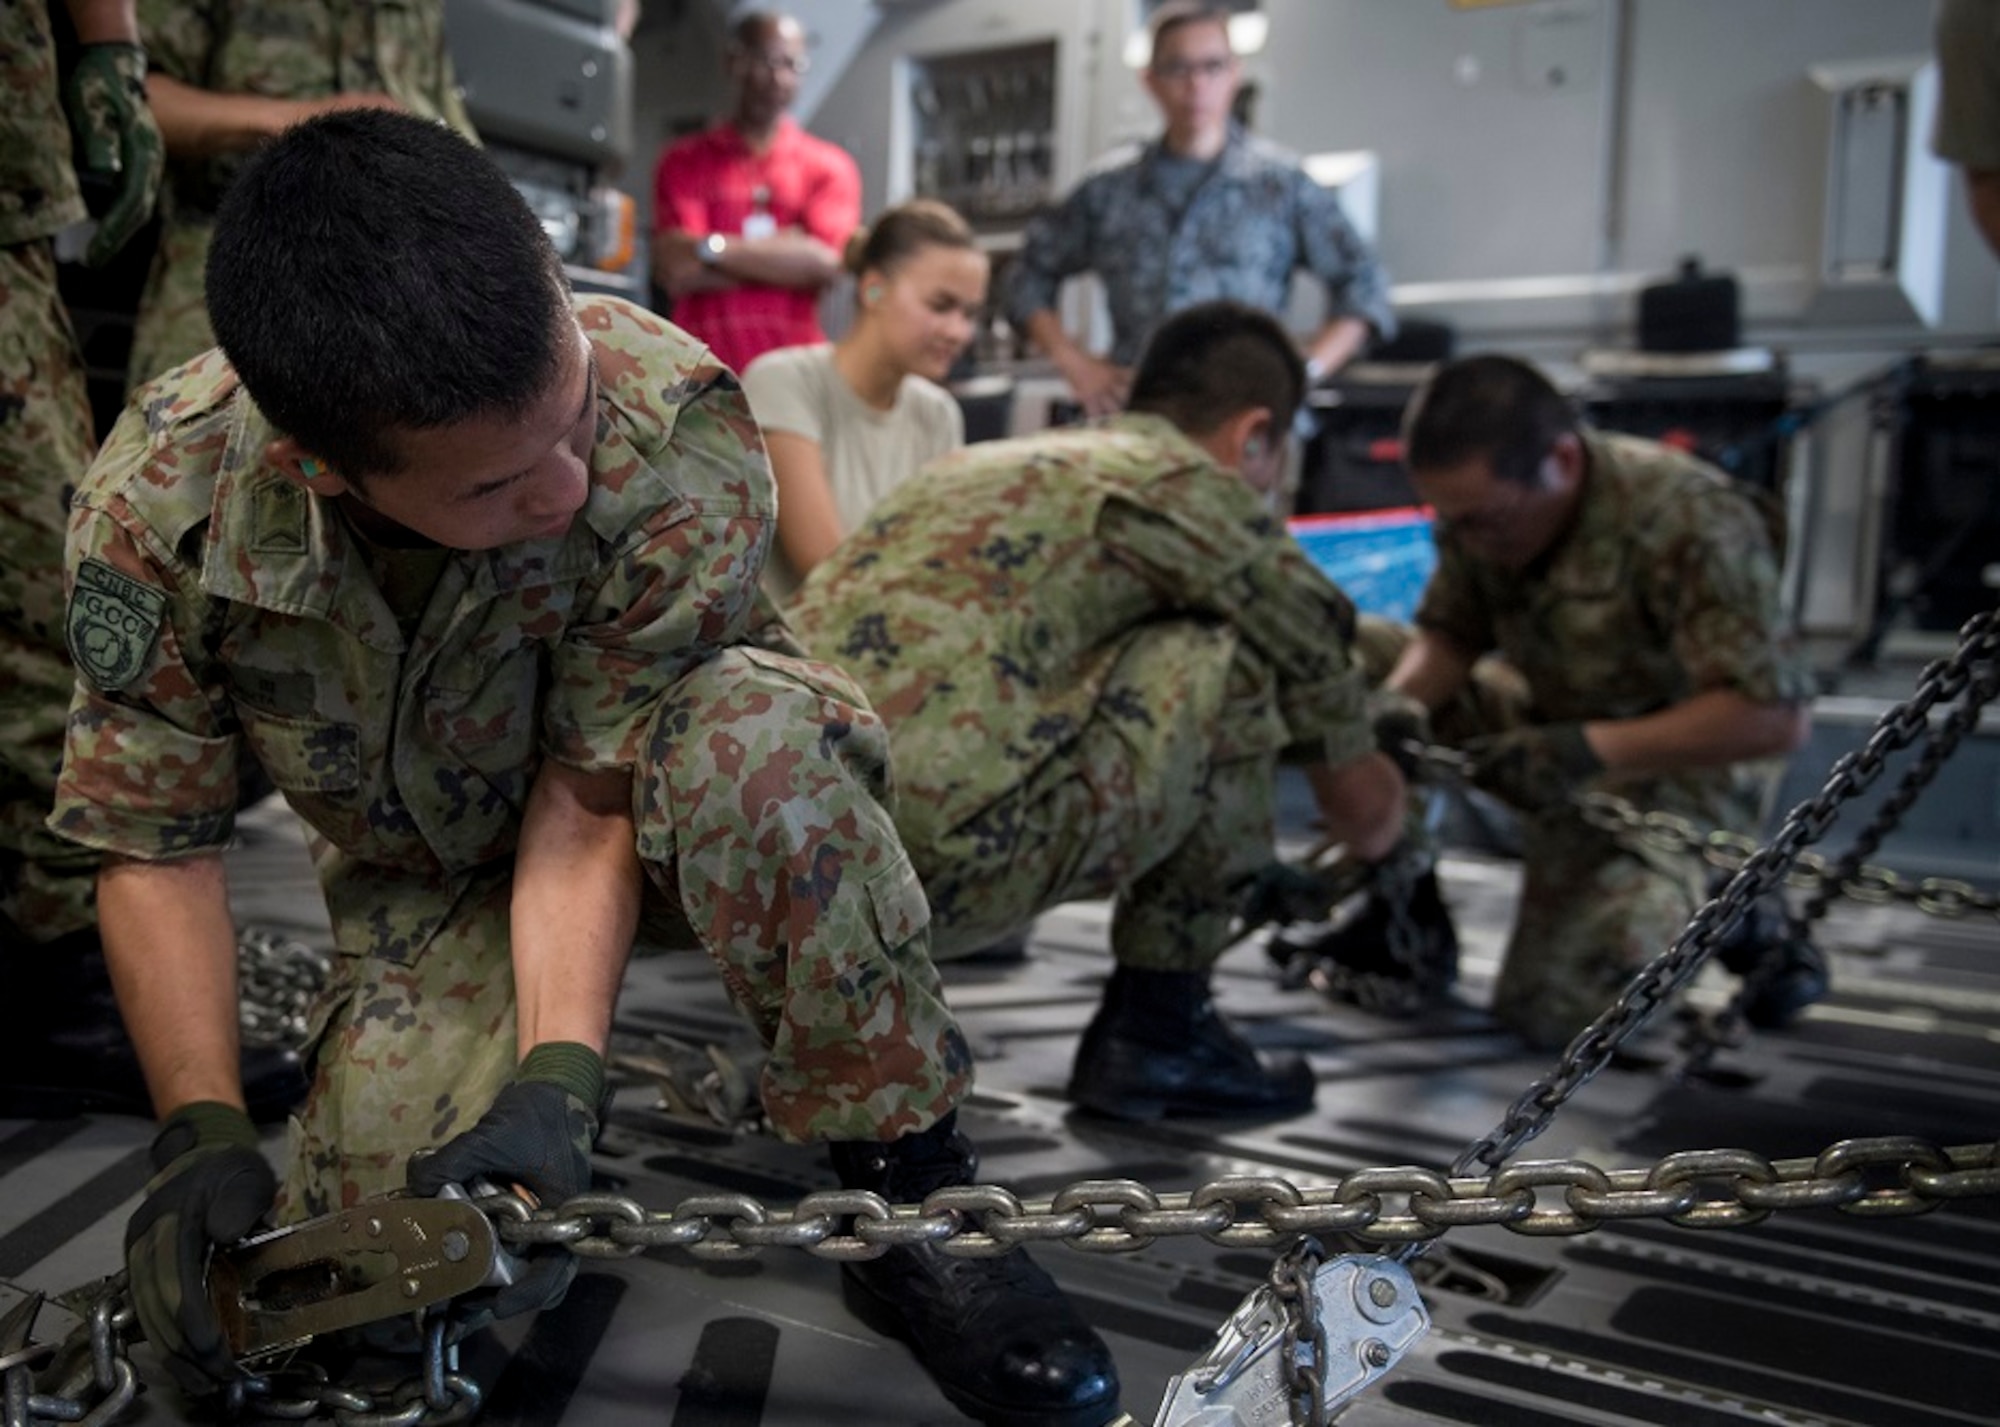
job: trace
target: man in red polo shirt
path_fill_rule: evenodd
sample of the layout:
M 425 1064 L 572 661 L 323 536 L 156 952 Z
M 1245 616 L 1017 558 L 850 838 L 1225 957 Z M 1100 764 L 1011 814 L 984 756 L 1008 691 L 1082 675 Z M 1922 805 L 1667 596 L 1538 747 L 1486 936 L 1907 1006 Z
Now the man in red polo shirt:
M 654 278 L 671 298 L 674 322 L 705 340 L 722 360 L 738 371 L 767 349 L 825 341 L 817 317 L 817 298 L 841 273 L 841 250 L 860 220 L 860 177 L 854 159 L 839 147 L 807 134 L 787 113 L 808 63 L 803 29 L 789 16 L 756 11 L 734 24 L 726 60 L 734 98 L 728 115 L 707 129 L 670 145 L 660 158 L 655 177 Z

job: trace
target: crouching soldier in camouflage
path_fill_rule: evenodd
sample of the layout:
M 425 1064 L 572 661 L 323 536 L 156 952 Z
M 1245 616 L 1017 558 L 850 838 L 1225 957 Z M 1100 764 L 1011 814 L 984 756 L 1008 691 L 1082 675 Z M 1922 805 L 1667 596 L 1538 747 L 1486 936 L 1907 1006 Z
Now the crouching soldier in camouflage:
M 971 1148 L 953 1125 L 972 1067 L 928 957 L 927 904 L 882 805 L 888 754 L 880 722 L 836 671 L 743 645 L 776 512 L 759 436 L 736 384 L 697 343 L 651 314 L 611 298 L 574 299 L 538 222 L 498 170 L 462 137 L 409 115 L 359 110 L 302 123 L 250 160 L 219 214 L 206 288 L 220 347 L 143 389 L 82 485 L 70 527 L 70 640 L 81 670 L 54 827 L 107 854 L 100 890 L 104 943 L 164 1126 L 153 1147 L 157 1172 L 127 1230 L 127 1262 L 143 1327 L 182 1381 L 199 1393 L 234 1375 L 199 1283 L 208 1242 L 240 1236 L 274 1206 L 294 1217 L 350 1203 L 408 1182 L 423 1193 L 485 1174 L 557 1204 L 588 1187 L 614 997 L 635 934 L 706 950 L 769 1047 L 761 1100 L 781 1136 L 829 1144 L 841 1181 L 906 1201 L 973 1175 Z M 245 1121 L 235 1076 L 233 951 L 220 852 L 230 834 L 238 745 L 246 743 L 307 824 L 341 955 L 321 1016 L 311 1093 L 295 1122 L 282 1197 Z M 1116 1412 L 1117 1378 L 1105 1347 L 1025 1254 L 973 1262 L 925 1246 L 844 1267 L 857 1308 L 906 1339 L 955 1404 L 986 1421 L 1098 1424 Z M 557 1251 L 501 1311 L 559 1299 L 574 1260 Z
M 1065 899 L 1115 896 L 1111 943 L 1116 966 L 1075 1058 L 1068 1094 L 1082 1106 L 1113 1115 L 1290 1113 L 1311 1105 L 1315 1080 L 1300 1057 L 1268 1066 L 1216 1012 L 1208 991 L 1213 963 L 1229 942 L 1245 883 L 1270 863 L 1276 760 L 1289 750 L 1307 762 L 1329 831 L 1369 858 L 1397 841 L 1404 787 L 1363 717 L 1364 681 L 1349 655 L 1353 607 L 1313 565 L 1262 499 L 1279 477 L 1284 436 L 1305 388 L 1300 358 L 1277 322 L 1247 306 L 1217 301 L 1188 308 L 1159 327 L 1137 371 L 1128 412 L 1101 425 L 985 444 L 940 459 L 883 503 L 794 596 L 787 615 L 804 645 L 856 677 L 887 724 L 899 788 L 897 825 L 930 896 L 936 957 L 974 952 Z
M 1809 730 L 1810 676 L 1781 626 L 1777 539 L 1759 498 L 1701 462 L 1652 442 L 1582 429 L 1570 404 L 1535 368 L 1505 356 L 1477 356 L 1443 366 L 1413 398 L 1404 420 L 1405 454 L 1417 492 L 1434 508 L 1439 561 L 1409 632 L 1385 642 L 1374 628 L 1369 661 L 1385 679 L 1376 714 L 1385 747 L 1436 734 L 1463 747 L 1470 780 L 1520 812 L 1525 881 L 1492 1010 L 1536 1049 L 1560 1049 L 1614 999 L 1632 973 L 1670 945 L 1705 895 L 1702 866 L 1679 851 L 1618 845 L 1584 822 L 1572 795 L 1597 789 L 1713 827 L 1753 831 L 1770 760 L 1798 748 Z M 1764 908 L 1723 954 L 1726 966 L 1748 973 L 1768 950 L 1777 956 L 1748 1010 L 1754 1023 L 1781 1024 L 1826 990 L 1825 966 L 1809 942 L 1785 936 L 1783 915 Z M 1399 914 L 1433 940 L 1449 939 L 1448 912 L 1429 873 L 1295 951 L 1356 965 Z M 1486 654 L 1498 653 L 1512 678 L 1486 678 Z

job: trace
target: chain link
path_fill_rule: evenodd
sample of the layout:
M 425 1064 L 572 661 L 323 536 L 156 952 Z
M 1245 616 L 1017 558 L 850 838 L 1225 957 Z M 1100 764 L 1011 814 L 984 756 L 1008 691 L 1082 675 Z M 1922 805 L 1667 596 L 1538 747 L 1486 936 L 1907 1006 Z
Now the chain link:
M 427 1319 L 419 1373 L 378 1389 L 333 1383 L 322 1364 L 300 1360 L 228 1385 L 224 1400 L 225 1415 L 298 1420 L 326 1417 L 340 1427 L 444 1427 L 469 1420 L 480 1409 L 485 1395 L 476 1380 L 460 1371 L 457 1343 L 447 1341 L 450 1319 L 440 1314 Z
M 1406 1165 L 1359 1169 L 1320 1186 L 1301 1187 L 1277 1176 L 1227 1177 L 1166 1196 L 1128 1179 L 1080 1181 L 1044 1201 L 1025 1202 L 998 1185 L 951 1186 L 933 1192 L 919 1205 L 892 1205 L 873 1193 L 852 1190 L 807 1194 L 792 1209 L 770 1206 L 745 1193 L 692 1195 L 667 1212 L 652 1212 L 624 1195 L 592 1192 L 531 1213 L 519 1200 L 497 1217 L 497 1235 L 512 1248 L 557 1245 L 586 1258 L 623 1258 L 670 1246 L 706 1260 L 737 1260 L 769 1247 L 790 1247 L 833 1260 L 873 1259 L 892 1247 L 927 1243 L 956 1256 L 989 1258 L 1019 1245 L 1059 1242 L 1088 1253 L 1136 1252 L 1163 1237 L 1194 1236 L 1228 1248 L 1292 1247 L 1301 1235 L 1347 1234 L 1379 1246 L 1432 1241 L 1452 1229 L 1496 1225 L 1526 1236 L 1576 1236 L 1621 1220 L 1649 1218 L 1697 1228 L 1736 1227 L 1784 1210 L 1832 1208 L 1867 1217 L 1925 1214 L 1948 1200 L 2000 1193 L 2000 1146 L 1988 1143 L 1945 1149 L 1923 1140 L 1898 1136 L 1842 1140 L 1813 1157 L 1772 1161 L 1743 1150 L 1680 1151 L 1647 1166 L 1609 1170 L 1579 1159 L 1523 1160 L 1481 1178 Z
M 138 1378 L 123 1344 L 137 1317 L 111 1282 L 94 1294 L 76 1331 L 53 1351 L 51 1363 L 38 1371 L 24 1362 L 5 1373 L 4 1427 L 104 1427 L 117 1419 L 137 1396 Z M 38 1378 L 43 1390 L 36 1391 Z
M 308 1038 L 310 1008 L 332 973 L 330 960 L 301 941 L 261 929 L 245 929 L 239 934 L 237 950 L 239 1021 L 245 1045 L 302 1048 Z
M 1268 1282 L 1285 1311 L 1281 1364 L 1287 1387 L 1289 1421 L 1297 1427 L 1326 1427 L 1328 1420 L 1324 1400 L 1329 1350 L 1326 1329 L 1320 1317 L 1315 1278 L 1326 1257 L 1318 1239 L 1304 1235 L 1272 1264 Z
M 693 1195 L 668 1212 L 653 1214 L 625 1195 L 592 1192 L 534 1212 L 511 1193 L 483 1199 L 501 1240 L 517 1250 L 547 1244 L 587 1258 L 622 1258 L 674 1246 L 700 1259 L 735 1260 L 781 1246 L 836 1260 L 873 1258 L 897 1245 L 930 1244 L 956 1256 L 991 1257 L 1028 1243 L 1061 1242 L 1085 1252 L 1130 1252 L 1168 1236 L 1194 1236 L 1225 1248 L 1289 1248 L 1273 1267 L 1270 1286 L 1287 1306 L 1287 1369 L 1294 1421 L 1311 1426 L 1325 1372 L 1324 1329 L 1316 1317 L 1311 1282 L 1322 1258 L 1315 1236 L 1340 1232 L 1378 1245 L 1421 1246 L 1454 1229 L 1496 1225 L 1527 1236 L 1576 1236 L 1628 1219 L 1655 1219 L 1699 1229 L 1736 1229 L 1785 1211 L 1832 1209 L 1863 1218 L 1912 1216 L 1955 1200 L 2000 1194 L 2000 1142 L 1944 1148 L 1911 1136 L 1836 1141 L 1814 1157 L 1773 1161 L 1740 1149 L 1679 1151 L 1646 1166 L 1609 1170 L 1578 1158 L 1517 1162 L 1481 1178 L 1404 1165 L 1361 1168 L 1324 1185 L 1301 1187 L 1277 1176 L 1232 1176 L 1164 1196 L 1131 1179 L 1079 1181 L 1043 1201 L 1025 1202 L 1000 1185 L 943 1187 L 917 1205 L 893 1205 L 866 1190 L 809 1193 L 788 1211 L 739 1192 Z M 445 1342 L 447 1319 L 429 1321 L 422 1373 L 381 1391 L 334 1383 L 316 1363 L 296 1362 L 232 1385 L 225 1404 L 235 1412 L 298 1420 L 327 1415 L 340 1427 L 441 1427 L 470 1418 L 483 1400 L 478 1382 L 459 1371 L 456 1346 Z M 5 1427 L 109 1424 L 133 1398 L 137 1381 L 124 1343 L 135 1319 L 118 1280 L 92 1307 L 83 1348 L 66 1342 L 61 1353 L 83 1365 L 56 1390 L 37 1395 L 26 1367 L 7 1374 Z

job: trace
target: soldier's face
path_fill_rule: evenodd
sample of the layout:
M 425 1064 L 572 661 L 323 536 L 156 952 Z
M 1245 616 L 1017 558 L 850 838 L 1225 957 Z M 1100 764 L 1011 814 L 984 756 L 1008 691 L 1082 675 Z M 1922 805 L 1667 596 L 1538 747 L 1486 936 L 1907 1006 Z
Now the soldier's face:
M 404 432 L 396 439 L 403 466 L 397 475 L 375 477 L 349 492 L 376 514 L 449 549 L 482 550 L 561 535 L 588 498 L 590 457 L 597 426 L 597 380 L 589 345 L 577 330 L 557 379 L 546 394 L 518 418 L 482 417 L 431 429 Z
M 1412 484 L 1424 502 L 1432 508 L 1440 536 L 1448 535 L 1471 557 L 1514 572 L 1534 563 L 1555 541 L 1565 526 L 1570 507 L 1565 471 L 1553 452 L 1545 461 L 1537 482 L 1531 485 L 1500 478 L 1487 458 L 1477 457 L 1453 466 L 1432 467 L 1410 471 Z

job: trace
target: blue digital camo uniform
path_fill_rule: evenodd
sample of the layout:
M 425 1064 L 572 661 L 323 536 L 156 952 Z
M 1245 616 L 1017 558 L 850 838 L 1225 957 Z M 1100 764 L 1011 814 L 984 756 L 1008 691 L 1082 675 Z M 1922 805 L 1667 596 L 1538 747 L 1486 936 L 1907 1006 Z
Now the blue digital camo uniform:
M 0 911 L 43 942 L 92 925 L 95 854 L 50 835 L 43 824 L 53 801 L 73 677 L 63 647 L 60 572 L 67 496 L 91 459 L 96 444 L 82 357 L 58 289 L 52 234 L 86 215 L 70 160 L 71 130 L 60 100 L 55 52 L 44 0 L 0 5 Z
M 1812 697 L 1811 675 L 1785 632 L 1780 611 L 1780 558 L 1762 499 L 1695 459 L 1635 437 L 1587 433 L 1588 475 L 1575 525 L 1531 572 L 1512 574 L 1465 556 L 1446 531 L 1439 540 L 1439 562 L 1415 618 L 1473 655 L 1497 651 L 1525 681 L 1526 701 L 1512 716 L 1533 723 L 1640 717 L 1709 689 L 1733 689 L 1756 703 L 1799 702 Z M 1634 970 L 1665 949 L 1700 904 L 1706 870 L 1679 852 L 1624 850 L 1567 809 L 1523 820 L 1525 876 L 1520 909 L 1496 991 L 1495 1014 L 1538 1046 L 1559 1047 L 1604 1009 Z M 1642 778 L 1601 775 L 1590 787 L 1709 826 L 1753 832 L 1764 771 L 1761 765 Z
M 1031 220 L 1003 296 L 1008 317 L 1019 328 L 1038 310 L 1055 308 L 1062 280 L 1085 271 L 1095 272 L 1105 287 L 1113 330 L 1112 361 L 1134 365 L 1151 331 L 1165 317 L 1199 301 L 1228 297 L 1272 313 L 1284 312 L 1295 271 L 1308 270 L 1326 286 L 1329 306 L 1325 317 L 1360 316 L 1385 338 L 1396 331 L 1387 281 L 1376 259 L 1344 213 L 1336 196 L 1306 174 L 1293 154 L 1232 124 L 1226 148 L 1182 208 L 1160 166 L 1176 164 L 1157 141 L 1121 148 L 1101 160 L 1060 204 Z
M 771 1043 L 761 1093 L 776 1129 L 792 1139 L 887 1139 L 932 1124 L 967 1090 L 970 1059 L 927 956 L 927 904 L 884 811 L 888 756 L 882 726 L 839 672 L 742 644 L 775 514 L 760 437 L 733 379 L 685 334 L 627 302 L 587 297 L 575 309 L 594 350 L 601 392 L 589 503 L 564 536 L 449 556 L 406 637 L 339 512 L 264 463 L 271 430 L 217 352 L 168 373 L 121 421 L 81 491 L 70 530 L 70 639 L 81 673 L 55 827 L 81 843 L 152 861 L 219 851 L 231 834 L 238 747 L 245 742 L 307 825 L 342 957 L 320 1015 L 315 1078 L 296 1133 L 286 1212 L 313 1213 L 401 1185 L 407 1154 L 470 1127 L 516 1062 L 507 914 L 513 855 L 530 786 L 544 757 L 586 770 L 631 769 L 639 849 L 653 883 L 649 924 L 677 925 L 716 960 L 734 1000 Z
M 1245 483 L 1156 416 L 1127 415 L 1102 426 L 977 445 L 939 460 L 887 497 L 795 594 L 786 611 L 802 644 L 851 672 L 888 725 L 898 784 L 897 824 L 931 898 L 940 958 L 973 951 L 1064 899 L 1116 895 L 1111 946 L 1120 963 L 1151 970 L 1206 970 L 1228 943 L 1238 881 L 1270 861 L 1275 760 L 1289 748 L 1339 765 L 1374 749 L 1361 709 L 1364 682 L 1347 655 L 1354 611 Z

